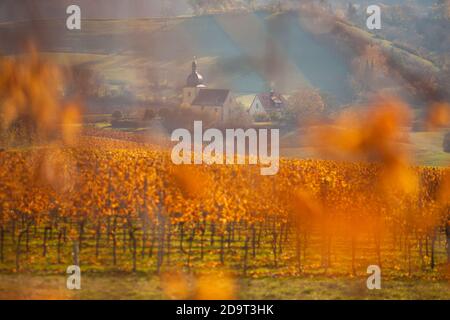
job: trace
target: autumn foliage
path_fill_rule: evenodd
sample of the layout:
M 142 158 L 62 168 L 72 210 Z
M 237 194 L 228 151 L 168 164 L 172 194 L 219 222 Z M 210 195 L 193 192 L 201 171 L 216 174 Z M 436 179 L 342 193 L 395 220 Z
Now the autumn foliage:
M 272 177 L 260 176 L 257 168 L 238 166 L 198 166 L 186 168 L 173 165 L 166 151 L 153 151 L 134 143 L 90 137 L 82 139 L 76 147 L 42 149 L 29 151 L 5 152 L 0 154 L 0 178 L 1 259 L 3 268 L 24 269 L 33 268 L 36 261 L 47 259 L 56 264 L 70 263 L 75 245 L 78 249 L 80 263 L 87 269 L 99 264 L 105 267 L 134 270 L 144 269 L 171 270 L 175 267 L 201 270 L 213 266 L 232 267 L 246 274 L 259 275 L 259 265 L 269 263 L 265 272 L 296 274 L 300 272 L 313 272 L 318 267 L 338 273 L 353 273 L 364 272 L 363 266 L 369 262 L 381 264 L 395 273 L 396 268 L 405 268 L 405 272 L 412 274 L 426 268 L 434 268 L 445 260 L 445 254 L 437 239 L 447 224 L 449 191 L 448 170 L 431 168 L 409 168 L 407 172 L 417 177 L 417 190 L 398 188 L 395 192 L 375 187 L 385 175 L 386 168 L 379 164 L 347 163 L 332 161 L 282 160 L 279 174 Z
M 448 169 L 410 166 L 408 151 L 400 146 L 406 139 L 403 128 L 411 125 L 408 107 L 395 98 L 379 98 L 365 113 L 340 115 L 334 122 L 319 127 L 310 135 L 322 153 L 342 159 L 328 160 L 305 160 L 281 159 L 279 173 L 274 176 L 261 176 L 258 166 L 224 165 L 177 166 L 173 164 L 168 151 L 142 142 L 134 142 L 128 134 L 115 132 L 98 137 L 88 129 L 82 135 L 76 125 L 80 117 L 78 104 L 61 102 L 57 92 L 58 72 L 33 55 L 24 62 L 9 60 L 2 62 L 3 77 L 0 82 L 3 129 L 10 130 L 19 119 L 27 118 L 34 134 L 49 143 L 0 152 L 0 270 L 45 270 L 51 266 L 82 265 L 84 270 L 152 271 L 162 275 L 162 287 L 169 296 L 185 298 L 232 298 L 236 292 L 233 277 L 238 274 L 251 277 L 312 274 L 354 275 L 365 274 L 368 265 L 379 264 L 388 276 L 417 275 L 446 277 L 439 269 L 450 261 L 450 254 L 444 242 L 450 214 L 450 173 Z M 440 126 L 447 117 L 444 105 L 437 105 L 429 118 L 430 125 Z

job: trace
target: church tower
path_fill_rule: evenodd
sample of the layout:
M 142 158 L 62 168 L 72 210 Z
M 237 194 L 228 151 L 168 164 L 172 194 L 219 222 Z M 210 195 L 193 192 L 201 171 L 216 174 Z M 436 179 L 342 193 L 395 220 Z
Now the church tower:
M 192 70 L 191 74 L 187 77 L 186 85 L 183 89 L 183 105 L 191 105 L 198 93 L 201 88 L 205 88 L 205 86 L 203 82 L 203 76 L 198 73 L 197 70 L 197 62 L 194 56 L 194 59 L 192 63 Z

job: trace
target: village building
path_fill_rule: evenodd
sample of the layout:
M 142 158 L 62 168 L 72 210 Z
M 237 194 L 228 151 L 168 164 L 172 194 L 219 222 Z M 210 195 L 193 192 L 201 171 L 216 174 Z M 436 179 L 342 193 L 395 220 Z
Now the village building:
M 206 87 L 203 76 L 197 71 L 197 63 L 194 59 L 192 63 L 192 71 L 187 78 L 186 85 L 183 89 L 183 106 L 188 107 L 197 112 L 200 112 L 204 114 L 208 114 L 219 122 L 224 122 L 228 121 L 231 115 L 232 108 L 235 102 L 231 92 L 229 89 L 211 89 Z
M 248 113 L 253 117 L 259 115 L 268 115 L 276 113 L 280 113 L 287 105 L 287 101 L 282 95 L 271 90 L 270 92 L 260 93 L 255 96 L 253 100 L 248 109 Z
M 226 122 L 232 118 L 234 110 L 239 104 L 243 106 L 244 114 L 240 115 L 246 118 L 254 118 L 260 115 L 268 115 L 279 114 L 287 105 L 286 99 L 280 94 L 273 91 L 256 94 L 253 98 L 243 105 L 240 97 L 235 98 L 230 89 L 219 89 L 207 88 L 204 78 L 198 71 L 197 60 L 192 61 L 192 72 L 188 75 L 183 92 L 182 106 L 191 108 L 193 111 L 210 116 L 210 118 L 222 123 Z

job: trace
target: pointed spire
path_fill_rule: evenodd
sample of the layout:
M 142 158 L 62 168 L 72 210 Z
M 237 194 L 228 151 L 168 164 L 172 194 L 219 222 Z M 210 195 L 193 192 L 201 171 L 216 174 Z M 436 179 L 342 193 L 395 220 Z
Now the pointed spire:
M 187 86 L 190 87 L 196 87 L 200 85 L 203 85 L 203 77 L 197 71 L 197 63 L 195 55 L 192 64 L 192 71 L 190 75 L 188 76 L 187 81 Z
M 197 71 L 197 65 L 196 56 L 194 56 L 192 64 L 192 71 L 193 73 Z

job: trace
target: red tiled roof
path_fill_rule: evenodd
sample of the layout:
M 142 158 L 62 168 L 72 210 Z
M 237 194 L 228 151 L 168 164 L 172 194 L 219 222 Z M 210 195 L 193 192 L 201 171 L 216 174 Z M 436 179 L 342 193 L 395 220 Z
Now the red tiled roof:
M 261 93 L 257 95 L 257 96 L 261 103 L 265 110 L 266 109 L 278 109 L 283 107 L 286 105 L 286 101 L 282 95 L 277 93 Z

